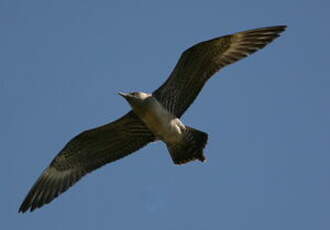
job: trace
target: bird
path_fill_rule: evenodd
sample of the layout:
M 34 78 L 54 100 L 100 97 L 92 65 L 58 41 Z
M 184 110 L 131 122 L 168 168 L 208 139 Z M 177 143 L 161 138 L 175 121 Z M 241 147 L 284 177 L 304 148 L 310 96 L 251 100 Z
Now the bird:
M 133 153 L 152 142 L 161 141 L 165 143 L 174 164 L 181 165 L 196 160 L 205 161 L 204 151 L 208 138 L 208 133 L 191 127 L 183 123 L 180 119 L 199 94 L 205 84 L 213 75 L 224 67 L 233 63 L 263 48 L 277 38 L 286 30 L 287 25 L 280 25 L 253 29 L 218 37 L 198 43 L 185 50 L 181 55 L 177 63 L 167 79 L 160 87 L 151 93 L 139 92 L 119 93 L 128 103 L 132 109 L 117 120 L 96 128 L 84 131 L 71 139 L 55 157 L 33 185 L 20 206 L 18 212 L 32 211 L 49 203 L 67 190 L 85 175 L 109 163 L 116 161 Z

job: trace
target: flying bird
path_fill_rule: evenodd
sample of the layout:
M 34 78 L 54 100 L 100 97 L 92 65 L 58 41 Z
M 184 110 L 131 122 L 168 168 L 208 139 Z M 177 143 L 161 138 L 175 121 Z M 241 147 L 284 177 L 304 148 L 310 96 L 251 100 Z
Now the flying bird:
M 152 93 L 139 92 L 125 93 L 119 93 L 131 106 L 132 110 L 120 118 L 110 123 L 81 133 L 69 141 L 44 171 L 32 187 L 20 207 L 18 212 L 32 211 L 50 202 L 74 184 L 86 174 L 106 164 L 124 157 L 136 151 L 150 143 L 159 140 L 165 143 L 172 159 L 175 164 L 183 164 L 194 160 L 205 161 L 203 150 L 207 143 L 208 135 L 204 132 L 183 124 L 180 118 L 195 99 L 209 78 L 224 67 L 237 61 L 251 54 L 264 47 L 275 39 L 287 28 L 283 25 L 249 30 L 211 39 L 197 44 L 183 52 L 178 62 L 167 80 L 156 90 Z

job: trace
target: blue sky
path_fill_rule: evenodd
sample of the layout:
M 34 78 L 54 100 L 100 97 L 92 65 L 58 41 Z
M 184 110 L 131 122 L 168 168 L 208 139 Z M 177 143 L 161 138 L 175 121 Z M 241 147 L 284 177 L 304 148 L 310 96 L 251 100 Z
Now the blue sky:
M 1 157 L 0 177 L 2 181 L 0 203 L 1 226 L 7 229 L 179 229 L 227 229 L 276 230 L 309 229 L 325 230 L 330 228 L 330 109 L 329 46 L 330 32 L 328 28 L 330 3 L 326 1 L 266 1 L 262 0 L 198 1 L 46 1 L 0 0 L 0 49 Z M 176 63 L 181 52 L 195 43 L 225 34 L 253 28 L 287 23 L 288 29 L 281 38 L 263 50 L 223 70 L 210 80 L 198 98 L 183 117 L 184 123 L 209 133 L 209 141 L 206 149 L 207 163 L 196 162 L 180 166 L 173 165 L 164 144 L 155 143 L 122 160 L 106 166 L 84 178 L 75 186 L 50 204 L 32 213 L 17 214 L 18 207 L 35 180 L 67 141 L 81 131 L 101 125 L 118 118 L 129 109 L 128 103 L 117 95 L 118 91 L 142 91 L 151 92 L 165 80 Z

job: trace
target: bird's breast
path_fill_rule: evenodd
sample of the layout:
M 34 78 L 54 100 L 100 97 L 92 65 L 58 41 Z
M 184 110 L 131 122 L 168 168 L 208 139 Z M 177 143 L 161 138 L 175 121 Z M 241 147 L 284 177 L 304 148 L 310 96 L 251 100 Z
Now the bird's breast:
M 185 127 L 183 123 L 177 118 L 163 107 L 160 103 L 156 102 L 150 106 L 150 105 L 146 108 L 144 113 L 142 117 L 140 117 L 144 122 L 148 128 L 152 131 L 154 135 L 165 142 L 169 143 L 173 143 L 177 142 L 181 140 L 183 130 Z

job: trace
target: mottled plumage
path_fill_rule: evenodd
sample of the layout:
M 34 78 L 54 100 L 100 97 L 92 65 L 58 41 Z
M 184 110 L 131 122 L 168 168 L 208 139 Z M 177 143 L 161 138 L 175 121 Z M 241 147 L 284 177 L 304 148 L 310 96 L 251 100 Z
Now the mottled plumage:
M 149 143 L 156 140 L 156 137 L 139 117 L 131 110 L 118 120 L 97 128 L 85 131 L 69 141 L 35 183 L 31 189 L 20 207 L 19 212 L 31 211 L 48 203 L 65 191 L 82 177 L 88 173 L 106 164 L 131 154 Z M 176 117 L 180 118 L 197 96 L 204 85 L 211 76 L 222 68 L 249 55 L 262 48 L 279 36 L 279 34 L 285 30 L 286 26 L 274 26 L 246 31 L 220 37 L 207 41 L 199 43 L 186 50 L 181 56 L 170 76 L 162 86 L 152 93 L 153 95 L 164 108 Z M 167 145 L 170 152 L 175 163 L 184 163 L 195 159 L 204 160 L 201 150 L 206 146 L 207 133 L 197 133 L 196 139 L 192 140 L 193 129 L 188 127 L 185 141 L 193 144 L 188 146 L 199 146 L 200 150 L 189 148 L 185 145 Z M 172 155 L 175 151 L 181 154 Z

